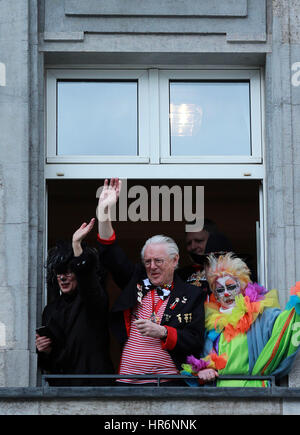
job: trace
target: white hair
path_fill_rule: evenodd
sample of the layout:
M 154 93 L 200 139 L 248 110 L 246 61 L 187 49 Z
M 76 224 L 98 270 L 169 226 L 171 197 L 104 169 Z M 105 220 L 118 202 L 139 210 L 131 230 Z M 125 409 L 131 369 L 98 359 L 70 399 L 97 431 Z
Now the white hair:
M 167 254 L 168 254 L 170 258 L 174 258 L 177 255 L 179 255 L 179 249 L 177 245 L 173 239 L 167 236 L 161 235 L 155 235 L 148 239 L 145 243 L 141 251 L 141 257 L 143 262 L 144 260 L 144 255 L 146 247 L 152 244 L 165 244 L 166 246 Z

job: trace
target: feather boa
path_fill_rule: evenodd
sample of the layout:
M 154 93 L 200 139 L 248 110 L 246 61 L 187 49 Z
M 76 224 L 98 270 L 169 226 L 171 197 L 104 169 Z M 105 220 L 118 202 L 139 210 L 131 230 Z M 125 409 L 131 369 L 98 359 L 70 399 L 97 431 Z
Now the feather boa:
M 236 305 L 230 314 L 222 313 L 219 310 L 220 306 L 212 295 L 211 301 L 205 304 L 206 318 L 206 327 L 209 336 L 214 339 L 223 331 L 225 339 L 229 342 L 240 333 L 246 333 L 258 316 L 267 308 L 275 308 L 279 307 L 278 297 L 276 289 L 269 291 L 255 283 L 250 283 L 246 288 L 243 295 L 238 295 L 235 300 Z M 208 368 L 213 368 L 218 371 L 225 368 L 227 361 L 227 354 L 218 355 L 214 352 L 212 352 L 204 358 L 197 359 L 192 355 L 187 358 L 187 364 L 182 364 L 182 374 L 197 376 L 198 371 Z M 300 316 L 300 280 L 291 289 L 290 293 L 291 295 L 285 309 L 295 308 L 295 310 Z
M 240 294 L 235 298 L 235 304 L 236 304 L 231 313 L 223 313 L 219 311 L 220 305 L 212 296 L 211 301 L 205 304 L 205 326 L 208 332 L 209 331 L 215 330 L 219 335 L 222 331 L 227 342 L 229 342 L 240 333 L 246 333 L 258 316 L 260 314 L 267 308 L 272 308 L 279 307 L 278 296 L 276 290 L 267 291 L 264 287 L 251 283 L 245 288 L 244 295 Z
M 187 358 L 187 364 L 182 364 L 182 370 L 183 368 L 182 374 L 186 374 L 197 375 L 198 372 L 207 368 L 212 368 L 216 370 L 220 370 L 226 367 L 227 359 L 227 354 L 218 355 L 214 352 L 212 352 L 204 358 L 197 359 L 192 355 Z
M 287 311 L 288 310 L 292 308 L 295 308 L 296 313 L 299 315 L 300 315 L 300 281 L 296 282 L 295 286 L 291 287 L 290 293 L 291 295 L 289 300 L 286 306 Z

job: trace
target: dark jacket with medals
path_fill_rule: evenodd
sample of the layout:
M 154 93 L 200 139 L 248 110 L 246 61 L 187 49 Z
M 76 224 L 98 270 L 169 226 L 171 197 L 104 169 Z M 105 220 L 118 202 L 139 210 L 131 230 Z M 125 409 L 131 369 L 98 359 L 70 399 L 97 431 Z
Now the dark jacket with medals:
M 183 281 L 193 285 L 200 288 L 208 295 L 211 293 L 208 282 L 205 277 L 204 267 L 207 262 L 207 258 L 210 253 L 222 253 L 231 252 L 233 249 L 231 243 L 226 236 L 219 232 L 215 232 L 210 234 L 206 245 L 204 254 L 197 254 L 190 252 L 189 254 L 193 262 L 193 264 L 178 269 L 178 273 Z
M 204 341 L 204 304 L 205 294 L 201 290 L 183 282 L 179 276 L 175 272 L 173 285 L 165 311 L 160 324 L 167 327 L 168 331 L 168 336 L 166 342 L 161 345 L 169 352 L 178 370 L 181 370 L 181 364 L 185 362 L 187 356 L 195 353 L 201 351 Z M 124 252 L 115 241 L 114 243 L 107 245 L 98 244 L 101 261 L 108 269 L 111 273 L 115 282 L 123 290 L 111 310 L 110 322 L 112 331 L 119 341 L 121 345 L 124 345 L 128 337 L 130 322 L 130 314 L 139 301 L 139 293 L 138 284 L 142 284 L 143 280 L 147 278 L 146 271 L 142 264 L 138 264 L 134 265 L 127 257 Z

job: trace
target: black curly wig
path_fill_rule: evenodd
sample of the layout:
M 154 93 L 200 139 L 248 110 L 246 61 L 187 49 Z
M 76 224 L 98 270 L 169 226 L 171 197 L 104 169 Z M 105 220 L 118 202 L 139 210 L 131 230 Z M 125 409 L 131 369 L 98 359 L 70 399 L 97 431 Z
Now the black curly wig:
M 57 279 L 57 275 L 69 272 L 73 272 L 74 266 L 74 255 L 72 245 L 72 243 L 68 241 L 59 240 L 54 247 L 50 248 L 48 252 L 46 267 L 46 277 L 48 296 L 48 302 L 50 302 L 60 295 L 60 290 Z M 89 252 L 93 259 L 93 265 L 94 269 L 101 281 L 104 281 L 106 274 L 104 270 L 100 265 L 97 249 L 89 247 L 83 242 L 82 245 L 82 249 Z

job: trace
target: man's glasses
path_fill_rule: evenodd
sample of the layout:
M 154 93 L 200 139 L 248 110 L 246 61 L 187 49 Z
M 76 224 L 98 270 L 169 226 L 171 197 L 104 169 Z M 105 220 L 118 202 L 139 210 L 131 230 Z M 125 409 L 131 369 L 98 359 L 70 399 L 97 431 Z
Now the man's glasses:
M 154 262 L 155 266 L 159 267 L 163 265 L 165 261 L 165 259 L 159 258 L 153 258 L 155 259 L 150 259 L 144 260 L 144 264 L 146 268 L 152 267 L 151 266 L 152 262 Z

